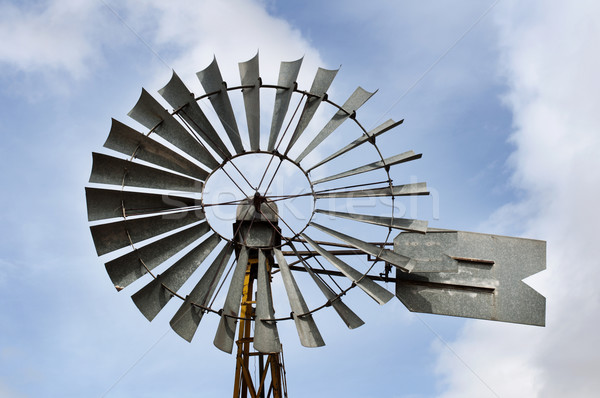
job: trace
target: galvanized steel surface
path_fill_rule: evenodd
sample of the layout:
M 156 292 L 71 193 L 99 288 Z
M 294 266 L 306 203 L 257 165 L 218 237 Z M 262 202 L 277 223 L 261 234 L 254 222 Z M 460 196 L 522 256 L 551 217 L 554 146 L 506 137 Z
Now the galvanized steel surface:
M 221 350 L 228 353 L 232 353 L 235 333 L 235 327 L 237 323 L 237 317 L 239 313 L 244 283 L 248 261 L 248 249 L 242 245 L 236 263 L 234 271 L 229 287 L 223 308 L 221 317 L 214 341 L 214 345 Z
M 193 95 L 187 88 L 176 73 L 173 72 L 172 78 L 162 89 L 158 90 L 159 94 L 176 110 L 178 110 L 177 114 L 203 139 L 205 143 L 209 146 L 222 158 L 229 158 L 232 156 L 229 150 L 199 106 Z
M 126 254 L 109 261 L 105 264 L 106 270 L 118 291 L 132 283 L 158 266 L 210 231 L 209 225 L 205 222 L 202 222 L 141 247 L 137 248 Z
M 179 289 L 187 280 L 219 243 L 220 239 L 216 234 L 212 234 L 171 266 L 163 273 L 159 275 L 132 296 L 134 302 L 142 314 L 150 321 L 154 318 L 173 296 L 172 292 L 177 292 Z
M 354 114 L 375 92 L 368 92 L 360 87 L 358 87 L 342 106 L 340 110 L 335 114 L 325 126 L 297 158 L 295 162 L 299 163 L 311 152 L 337 129 L 340 125 Z
M 259 62 L 257 53 L 253 58 L 245 62 L 239 64 L 239 68 L 241 80 L 241 84 L 246 87 L 242 90 L 249 136 L 251 150 L 256 151 L 260 149 L 260 87 L 261 81 L 259 75 Z
M 173 230 L 198 221 L 203 219 L 205 215 L 187 211 L 180 213 L 173 213 L 169 215 L 161 215 L 149 217 L 130 219 L 105 224 L 95 225 L 90 227 L 94 242 L 98 255 L 102 255 Z
M 217 62 L 215 57 L 210 65 L 205 69 L 196 74 L 207 94 L 210 94 L 209 99 L 213 107 L 219 118 L 224 129 L 235 149 L 236 153 L 243 153 L 244 151 L 233 109 L 228 94 L 226 85 L 222 78 Z
M 310 225 L 344 242 L 356 248 L 377 258 L 379 258 L 395 266 L 405 272 L 410 272 L 416 263 L 409 257 L 401 255 L 389 250 L 382 248 L 370 243 L 361 240 L 331 229 L 311 221 Z
M 113 119 L 112 127 L 104 147 L 114 150 L 129 156 L 132 153 L 134 158 L 143 160 L 189 176 L 201 180 L 205 180 L 208 175 L 208 172 L 176 152 L 142 134 L 117 120 Z
M 287 148 L 285 152 L 287 154 L 305 130 L 325 97 L 326 93 L 338 72 L 340 70 L 328 70 L 321 68 L 319 68 L 309 91 L 312 96 L 308 96 L 306 100 L 305 105 L 298 121 Z
M 309 314 L 309 309 L 283 255 L 279 249 L 273 249 L 276 258 L 281 270 L 282 279 L 286 290 L 292 311 L 292 314 L 301 343 L 304 347 L 317 347 L 325 345 L 322 337 L 311 314 Z
M 137 216 L 141 215 L 171 211 L 175 211 L 183 208 L 193 208 L 199 205 L 199 201 L 193 198 L 163 194 L 146 193 L 118 190 L 112 190 L 99 188 L 85 187 L 88 216 L 88 221 L 96 221 L 111 218 Z M 193 210 L 203 213 L 199 208 Z
M 105 154 L 93 153 L 93 161 L 92 170 L 89 182 L 121 186 L 128 186 L 144 188 L 152 188 L 159 189 L 201 193 L 203 185 L 201 181 L 193 179 L 151 167 L 106 155 Z
M 175 146 L 211 169 L 218 166 L 219 164 L 205 147 L 198 142 L 166 109 L 144 89 L 142 89 L 141 95 L 137 103 L 128 115 L 143 125 Z
M 404 153 L 400 154 L 362 166 L 324 178 L 314 181 L 313 184 L 315 185 L 330 181 L 363 173 L 386 167 L 421 158 L 422 154 L 415 154 L 412 150 Z
M 396 295 L 411 311 L 476 318 L 541 326 L 545 325 L 545 298 L 521 280 L 545 269 L 546 246 L 545 241 L 459 231 L 452 232 L 430 232 L 425 235 L 409 233 L 401 233 L 395 240 L 395 251 L 417 259 L 417 266 L 412 274 L 397 273 Z M 418 271 L 419 264 L 423 264 L 422 271 Z
M 358 138 L 346 146 L 307 169 L 308 173 L 309 172 L 322 165 L 350 151 L 367 142 L 375 142 L 375 138 L 380 135 L 394 128 L 403 123 L 404 119 L 398 122 L 394 122 L 391 118 L 374 129 L 362 135 Z
M 338 191 L 318 193 L 314 196 L 318 198 L 348 198 L 371 197 L 411 196 L 414 195 L 427 195 L 430 193 L 427 189 L 426 183 L 414 183 L 412 184 L 407 184 L 389 187 L 371 189 L 344 191 Z
M 326 298 L 331 304 L 333 308 L 349 329 L 354 329 L 363 325 L 364 321 L 343 303 L 342 299 L 328 286 L 323 282 L 305 262 L 301 262 L 307 272 L 322 292 Z
M 372 224 L 394 228 L 409 231 L 420 232 L 424 233 L 427 232 L 427 227 L 428 223 L 427 221 L 411 219 L 376 216 L 361 214 L 332 211 L 321 209 L 315 209 L 315 212 L 336 217 L 344 218 Z
M 258 212 L 252 198 L 249 198 L 238 205 L 236 209 L 236 221 L 264 221 L 278 222 L 278 208 L 275 202 L 268 200 L 260 204 L 259 210 Z
M 304 58 L 291 62 L 281 62 L 278 82 L 278 86 L 283 87 L 277 89 L 275 100 L 271 127 L 267 150 L 270 151 L 274 150 L 279 133 L 288 110 L 291 97 L 294 91 L 294 87 L 303 59 Z
M 196 285 L 185 299 L 178 311 L 174 315 L 170 322 L 172 329 L 180 336 L 190 343 L 195 333 L 204 314 L 204 310 L 197 306 L 208 307 L 231 256 L 234 246 L 230 243 L 225 245 L 221 251 Z
M 275 318 L 274 314 L 273 301 L 271 290 L 271 276 L 270 267 L 267 267 L 267 260 L 263 250 L 258 250 L 257 282 L 256 299 L 256 314 L 253 346 L 256 350 L 263 353 L 276 353 L 281 351 L 281 346 L 276 322 L 270 321 Z
M 393 298 L 393 294 L 370 279 L 368 278 L 363 278 L 363 274 L 358 271 L 347 264 L 334 255 L 325 250 L 306 235 L 301 235 L 313 248 L 317 252 L 333 265 L 348 278 L 372 298 L 381 305 L 386 303 Z

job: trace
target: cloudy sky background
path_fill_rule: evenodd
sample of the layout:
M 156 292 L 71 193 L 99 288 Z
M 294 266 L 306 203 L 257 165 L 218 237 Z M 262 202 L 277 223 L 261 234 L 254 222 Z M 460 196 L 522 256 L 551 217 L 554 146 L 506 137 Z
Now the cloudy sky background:
M 439 227 L 529 237 L 548 241 L 548 270 L 528 281 L 547 298 L 547 327 L 541 328 L 409 313 L 396 299 L 382 307 L 365 303 L 360 314 L 367 324 L 353 332 L 323 318 L 326 348 L 302 349 L 291 332 L 284 340 L 290 396 L 407 397 L 594 397 L 600 387 L 599 297 L 596 246 L 600 181 L 598 93 L 600 89 L 598 45 L 600 30 L 595 20 L 600 8 L 596 2 L 518 1 L 401 2 L 381 1 L 280 2 L 270 1 L 213 1 L 135 2 L 55 0 L 51 1 L 0 1 L 0 109 L 2 201 L 0 259 L 0 397 L 94 397 L 229 396 L 232 386 L 234 359 L 211 346 L 216 320 L 205 318 L 191 345 L 170 331 L 167 316 L 148 324 L 127 295 L 116 293 L 94 249 L 88 228 L 83 187 L 89 177 L 92 151 L 101 147 L 109 131 L 111 116 L 134 126 L 126 116 L 144 86 L 153 94 L 169 80 L 173 68 L 200 93 L 194 74 L 217 56 L 225 81 L 238 83 L 237 62 L 248 60 L 260 49 L 262 80 L 275 83 L 280 61 L 306 57 L 299 81 L 307 87 L 318 65 L 332 69 L 342 65 L 332 89 L 339 103 L 358 86 L 379 91 L 358 114 L 368 127 L 388 118 L 406 119 L 389 155 L 411 148 L 425 155 L 410 176 L 427 182 L 440 201 L 428 198 L 419 203 L 418 216 Z

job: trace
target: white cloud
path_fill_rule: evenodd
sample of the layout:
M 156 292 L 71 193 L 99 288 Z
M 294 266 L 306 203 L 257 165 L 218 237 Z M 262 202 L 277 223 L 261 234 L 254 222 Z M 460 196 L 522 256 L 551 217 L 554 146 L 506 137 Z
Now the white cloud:
M 305 86 L 310 84 L 318 66 L 324 66 L 317 51 L 309 42 L 304 39 L 299 31 L 293 28 L 285 21 L 270 15 L 259 1 L 237 0 L 225 2 L 208 0 L 204 1 L 183 0 L 173 4 L 152 0 L 141 5 L 137 2 L 131 2 L 127 20 L 131 20 L 131 26 L 145 38 L 150 38 L 155 51 L 185 80 L 198 84 L 194 73 L 206 67 L 216 55 L 224 79 L 232 84 L 239 84 L 239 72 L 237 63 L 251 59 L 259 50 L 261 66 L 261 77 L 267 82 L 276 82 L 280 62 L 294 60 L 304 57 L 299 83 Z
M 269 14 L 260 0 L 237 0 L 226 2 L 207 0 L 203 1 L 181 0 L 175 5 L 155 0 L 142 3 L 128 2 L 113 9 L 138 36 L 162 62 L 155 64 L 154 80 L 144 82 L 144 86 L 161 102 L 160 96 L 154 94 L 156 90 L 164 85 L 170 77 L 169 68 L 175 70 L 191 91 L 198 95 L 204 92 L 195 73 L 206 68 L 215 56 L 223 78 L 230 87 L 240 84 L 238 63 L 246 61 L 259 52 L 260 74 L 264 84 L 277 84 L 281 61 L 293 61 L 303 57 L 302 66 L 297 80 L 300 88 L 309 90 L 318 67 L 336 68 L 325 63 L 316 48 L 285 20 Z M 261 96 L 261 129 L 268 132 L 270 128 L 275 90 L 264 89 Z M 323 126 L 334 113 L 332 108 L 323 106 L 324 110 L 317 113 L 311 124 L 294 149 L 302 147 L 303 141 L 307 141 L 316 126 Z M 239 92 L 230 94 L 240 130 L 245 130 L 246 121 Z M 207 99 L 199 102 L 215 126 L 221 125 Z M 341 103 L 345 98 L 337 98 L 334 93 L 341 83 L 337 80 L 328 92 Z M 289 114 L 293 111 L 299 96 L 291 102 Z M 262 146 L 266 146 L 266 137 L 262 136 Z M 242 134 L 242 140 L 247 144 L 246 134 Z M 331 143 L 326 142 L 315 153 Z M 297 154 L 292 150 L 292 156 Z
M 161 57 L 169 67 L 184 71 L 187 77 L 195 79 L 194 73 L 209 64 L 214 54 L 218 57 L 224 77 L 238 76 L 237 62 L 248 60 L 260 49 L 262 74 L 276 79 L 280 61 L 305 57 L 303 77 L 309 85 L 317 66 L 323 66 L 319 54 L 303 36 L 286 21 L 270 15 L 259 1 L 236 0 L 228 2 L 183 0 L 173 3 L 156 1 L 115 3 L 108 1 L 84 2 L 72 0 L 51 0 L 23 6 L 0 2 L 0 33 L 5 39 L 0 44 L 0 64 L 21 72 L 65 72 L 75 78 L 87 76 L 93 66 L 105 56 L 105 48 L 114 48 L 123 42 L 137 43 L 141 49 L 146 46 Z
M 97 21 L 91 23 L 92 19 L 99 11 L 100 2 L 83 2 L 71 0 L 57 0 L 50 2 L 45 2 L 27 7 L 18 7 L 10 3 L 3 2 L 0 6 L 0 36 L 4 38 L 0 43 L 0 63 L 24 72 L 66 72 L 72 76 L 78 78 L 84 76 L 88 72 L 89 64 L 97 58 L 92 40 L 99 27 Z
M 597 287 L 598 274 L 595 229 L 600 220 L 595 208 L 600 199 L 600 146 L 598 100 L 600 58 L 594 49 L 600 30 L 594 18 L 599 9 L 598 4 L 590 1 L 576 3 L 546 2 L 537 1 L 534 5 L 515 2 L 498 5 L 500 31 L 505 71 L 509 87 L 506 102 L 513 112 L 514 132 L 512 139 L 517 148 L 512 157 L 515 186 L 526 194 L 521 202 L 508 204 L 495 214 L 490 223 L 499 220 L 504 233 L 511 232 L 507 225 L 514 225 L 512 232 L 548 241 L 547 271 L 535 279 L 535 287 L 547 296 L 547 327 L 542 329 L 482 322 L 469 322 L 453 344 L 455 351 L 499 397 L 537 396 L 542 397 L 596 397 L 600 384 L 597 373 L 600 368 L 600 339 L 597 332 L 600 297 Z M 444 349 L 439 349 L 438 370 L 446 383 L 444 397 L 477 397 L 494 395 L 483 383 Z

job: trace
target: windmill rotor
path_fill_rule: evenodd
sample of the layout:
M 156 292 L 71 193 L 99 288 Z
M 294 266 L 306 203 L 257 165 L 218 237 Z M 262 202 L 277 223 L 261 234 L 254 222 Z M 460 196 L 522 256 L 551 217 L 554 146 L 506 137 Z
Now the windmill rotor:
M 259 337 L 265 325 L 260 318 L 274 319 L 270 286 L 273 270 L 277 269 L 288 295 L 292 316 L 297 327 L 301 342 L 309 347 L 325 344 L 311 316 L 314 309 L 309 308 L 285 256 L 300 250 L 313 252 L 312 259 L 294 256 L 323 294 L 324 303 L 331 305 L 349 327 L 358 327 L 362 322 L 340 299 L 349 290 L 333 286 L 310 262 L 318 255 L 322 257 L 318 265 L 337 270 L 350 281 L 350 288 L 357 286 L 382 305 L 394 295 L 334 254 L 337 245 L 353 247 L 356 251 L 374 257 L 376 262 L 389 262 L 405 272 L 410 270 L 408 261 L 388 248 L 377 246 L 322 225 L 326 218 L 345 218 L 356 222 L 387 227 L 386 243 L 391 246 L 390 231 L 396 228 L 424 232 L 427 222 L 393 217 L 393 206 L 389 217 L 327 210 L 321 203 L 339 198 L 394 198 L 405 195 L 423 195 L 428 193 L 425 184 L 393 185 L 389 168 L 421 157 L 412 151 L 385 158 L 377 146 L 376 137 L 402 123 L 389 121 L 368 132 L 357 120 L 356 111 L 374 94 L 358 87 L 341 106 L 331 101 L 327 93 L 338 71 L 319 68 L 310 89 L 301 91 L 296 82 L 303 61 L 282 62 L 277 84 L 265 84 L 259 76 L 258 55 L 240 65 L 240 86 L 230 87 L 223 80 L 216 60 L 196 74 L 206 94 L 195 97 L 175 72 L 159 93 L 174 110 L 168 111 L 145 89 L 128 115 L 149 130 L 145 135 L 115 119 L 105 146 L 111 154 L 95 153 L 90 182 L 102 186 L 86 188 L 90 222 L 101 222 L 91 226 L 97 253 L 102 256 L 129 246 L 131 250 L 106 262 L 107 272 L 119 291 L 146 274 L 151 274 L 151 282 L 132 295 L 135 305 L 151 321 L 174 296 L 184 300 L 171 324 L 177 333 L 190 340 L 205 311 L 219 313 L 223 317 L 214 344 L 228 352 L 232 346 L 231 330 L 238 318 L 241 274 L 246 265 L 242 260 L 253 250 L 259 255 L 258 290 L 260 307 L 256 315 Z M 307 161 L 323 142 L 348 120 L 353 121 L 360 134 L 355 140 L 332 155 L 311 164 Z M 378 160 L 364 164 L 357 155 L 354 167 L 313 180 L 310 172 L 347 153 L 367 150 L 366 143 Z M 278 171 L 287 166 L 301 177 L 306 188 L 302 191 L 272 192 Z M 261 95 L 268 90 L 275 91 L 269 135 L 261 138 Z M 222 308 L 213 308 L 214 295 L 231 257 L 234 264 L 229 288 Z M 285 212 L 285 201 L 302 199 L 308 202 L 301 221 L 277 212 L 277 206 Z M 242 96 L 247 128 L 244 140 L 230 97 L 236 92 Z M 268 157 L 267 165 L 260 179 L 245 176 L 253 167 L 244 163 L 244 158 Z M 314 118 L 327 105 L 333 114 L 309 141 L 305 137 L 315 122 Z M 217 208 L 222 212 L 237 213 L 232 234 L 231 226 L 219 227 L 219 220 L 210 216 Z M 353 184 L 343 184 L 347 178 L 369 174 L 383 170 L 384 178 Z M 314 231 L 321 231 L 333 238 L 328 249 L 310 237 Z M 198 281 L 189 294 L 178 292 L 193 274 Z M 277 239 L 259 245 L 261 230 L 263 234 L 277 231 Z M 226 201 L 209 195 L 208 188 L 220 194 L 225 189 L 233 196 Z M 265 252 L 277 259 L 268 274 L 264 265 Z M 164 263 L 172 264 L 161 273 L 153 273 Z M 267 329 L 276 333 L 276 321 L 271 321 Z M 175 262 L 169 260 L 181 252 L 186 253 Z M 252 213 L 250 220 L 239 211 Z M 220 124 L 210 122 L 215 114 Z M 116 156 L 115 152 L 126 155 L 127 159 Z M 119 221 L 103 222 L 118 217 Z M 204 106 L 208 99 L 212 108 Z M 308 142 L 302 149 L 300 142 Z

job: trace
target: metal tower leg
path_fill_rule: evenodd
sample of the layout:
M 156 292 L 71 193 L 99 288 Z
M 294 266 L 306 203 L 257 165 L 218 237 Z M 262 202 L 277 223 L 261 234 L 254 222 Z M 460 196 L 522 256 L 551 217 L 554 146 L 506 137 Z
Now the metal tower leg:
M 263 354 L 251 349 L 251 345 L 253 341 L 252 330 L 252 318 L 255 310 L 253 296 L 253 288 L 258 260 L 258 256 L 255 252 L 248 261 L 241 304 L 239 331 L 237 345 L 236 365 L 233 398 L 244 398 L 287 398 L 285 379 L 285 372 L 282 353 L 270 354 Z M 259 361 L 258 372 L 258 378 L 254 380 L 249 365 L 251 357 L 258 357 Z

